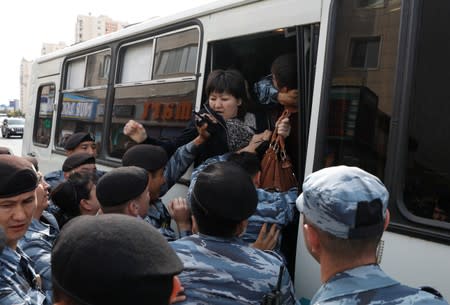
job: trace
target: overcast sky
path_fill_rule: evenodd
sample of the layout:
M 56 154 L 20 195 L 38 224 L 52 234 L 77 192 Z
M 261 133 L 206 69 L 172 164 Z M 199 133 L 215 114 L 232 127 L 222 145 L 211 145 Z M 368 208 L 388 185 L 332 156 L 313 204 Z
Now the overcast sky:
M 22 58 L 32 60 L 40 56 L 42 43 L 57 43 L 61 41 L 65 42 L 69 45 L 74 42 L 76 18 L 79 14 L 87 16 L 90 12 L 93 16 L 106 15 L 115 20 L 124 21 L 131 23 L 142 21 L 154 16 L 164 16 L 214 1 L 215 0 L 127 0 L 122 2 L 107 0 L 22 0 L 0 1 L 0 37 L 1 41 L 0 62 L 0 104 L 7 104 L 10 99 L 20 99 L 20 64 Z

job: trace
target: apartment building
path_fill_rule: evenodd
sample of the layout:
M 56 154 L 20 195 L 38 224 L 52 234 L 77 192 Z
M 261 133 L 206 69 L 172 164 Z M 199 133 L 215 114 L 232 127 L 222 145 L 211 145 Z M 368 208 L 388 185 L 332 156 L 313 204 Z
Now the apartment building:
M 116 21 L 107 16 L 101 15 L 97 17 L 89 14 L 88 16 L 84 15 L 78 15 L 77 18 L 75 33 L 75 43 L 83 42 L 84 41 L 100 36 L 117 31 L 123 28 L 129 24 L 126 22 Z

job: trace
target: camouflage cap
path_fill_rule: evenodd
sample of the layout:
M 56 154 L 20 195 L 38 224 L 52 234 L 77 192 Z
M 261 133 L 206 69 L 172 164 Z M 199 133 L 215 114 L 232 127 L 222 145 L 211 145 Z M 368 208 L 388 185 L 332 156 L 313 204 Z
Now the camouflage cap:
M 356 167 L 337 166 L 323 169 L 308 175 L 303 184 L 303 193 L 297 198 L 297 207 L 304 215 L 307 220 L 320 229 L 340 238 L 347 239 L 354 239 L 363 238 L 379 234 L 383 231 L 389 195 L 388 191 L 378 178 Z

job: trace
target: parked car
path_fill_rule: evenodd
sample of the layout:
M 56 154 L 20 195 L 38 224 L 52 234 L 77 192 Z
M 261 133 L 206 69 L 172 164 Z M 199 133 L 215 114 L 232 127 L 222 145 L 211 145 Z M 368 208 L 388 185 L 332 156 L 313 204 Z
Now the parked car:
M 25 120 L 24 118 L 7 118 L 3 120 L 2 129 L 2 137 L 4 138 L 8 138 L 13 135 L 23 137 L 24 128 Z

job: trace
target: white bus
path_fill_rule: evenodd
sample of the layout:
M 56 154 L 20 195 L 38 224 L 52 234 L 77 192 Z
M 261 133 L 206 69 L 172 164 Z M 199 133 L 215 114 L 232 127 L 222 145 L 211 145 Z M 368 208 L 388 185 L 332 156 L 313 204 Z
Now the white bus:
M 98 162 L 106 168 L 117 167 L 129 141 L 121 132 L 126 121 L 133 119 L 145 124 L 153 137 L 168 139 L 177 136 L 191 117 L 191 110 L 200 108 L 204 98 L 202 94 L 205 80 L 210 71 L 217 68 L 236 67 L 243 73 L 250 85 L 269 73 L 272 60 L 282 53 L 296 52 L 298 62 L 299 114 L 298 163 L 299 181 L 312 172 L 326 166 L 339 164 L 356 165 L 380 177 L 390 190 L 391 223 L 384 237 L 384 252 L 381 266 L 394 277 L 412 286 L 433 286 L 450 300 L 450 157 L 450 91 L 447 87 L 450 76 L 450 0 L 222 0 L 172 16 L 150 20 L 111 34 L 81 43 L 42 57 L 33 62 L 32 91 L 22 154 L 39 157 L 44 172 L 60 168 L 64 158 L 63 142 L 69 134 L 79 131 L 90 131 L 98 141 L 99 153 Z M 290 264 L 298 297 L 306 303 L 320 285 L 318 264 L 307 254 L 300 231 L 297 237 L 291 238 L 291 249 L 295 258 Z M 178 192 L 186 190 L 177 185 Z

